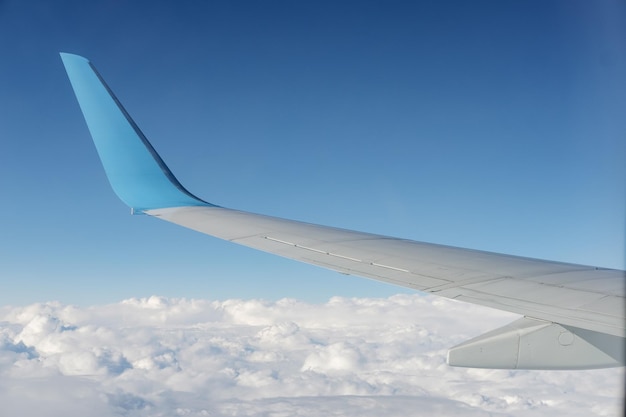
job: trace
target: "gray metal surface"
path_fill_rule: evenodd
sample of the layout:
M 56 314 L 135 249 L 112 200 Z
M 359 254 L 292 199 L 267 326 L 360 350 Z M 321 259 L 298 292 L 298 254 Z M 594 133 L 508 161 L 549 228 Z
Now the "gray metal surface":
M 625 272 L 623 271 L 527 258 L 418 242 L 276 218 L 217 207 L 184 207 L 150 210 L 147 214 L 223 239 L 289 258 L 335 270 L 342 273 L 362 276 L 451 298 L 619 337 L 625 338 Z
M 558 324 L 547 321 L 522 317 L 521 319 L 456 346 L 448 351 L 447 362 L 453 366 L 507 369 L 588 369 L 618 366 L 624 362 L 624 352 L 613 348 L 616 344 L 613 336 L 597 333 L 591 338 L 579 335 L 581 329 L 573 328 L 566 328 Z

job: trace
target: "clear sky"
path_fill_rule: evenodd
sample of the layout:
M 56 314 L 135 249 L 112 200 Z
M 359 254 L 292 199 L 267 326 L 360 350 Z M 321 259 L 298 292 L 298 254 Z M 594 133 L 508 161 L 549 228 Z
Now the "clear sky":
M 159 294 L 169 297 L 299 299 L 316 302 L 334 296 L 388 296 L 404 289 L 331 272 L 240 247 L 144 216 L 131 216 L 109 187 L 59 57 L 61 51 L 89 57 L 183 185 L 193 193 L 215 204 L 278 216 L 413 239 L 540 258 L 623 269 L 626 197 L 626 5 L 616 1 L 431 1 L 257 2 L 51 1 L 0 0 L 0 144 L 0 306 L 53 300 L 84 305 Z

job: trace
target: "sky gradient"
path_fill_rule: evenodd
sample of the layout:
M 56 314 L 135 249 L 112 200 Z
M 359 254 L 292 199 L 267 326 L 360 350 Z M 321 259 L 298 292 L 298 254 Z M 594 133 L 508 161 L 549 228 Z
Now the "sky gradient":
M 626 5 L 621 1 L 554 0 L 506 1 L 101 1 L 0 0 L 0 196 L 0 402 L 3 411 L 22 416 L 204 416 L 279 415 L 406 416 L 408 412 L 454 416 L 619 415 L 623 410 L 624 368 L 578 372 L 481 370 L 447 367 L 444 354 L 453 345 L 515 320 L 513 314 L 423 294 L 294 262 L 222 241 L 146 216 L 132 216 L 109 186 L 58 54 L 62 51 L 89 57 L 180 182 L 192 193 L 219 206 L 417 240 L 604 267 L 624 268 L 626 189 Z
M 626 93 L 626 43 L 625 4 L 618 2 L 557 1 L 327 2 L 93 2 L 1 1 L 0 5 L 1 95 L 0 212 L 0 305 L 18 305 L 51 300 L 84 305 L 159 294 L 172 297 L 298 299 L 319 303 L 333 296 L 387 296 L 407 290 L 288 261 L 227 243 L 144 216 L 133 216 L 110 190 L 58 54 L 65 51 L 89 57 L 182 184 L 200 198 L 227 207 L 411 239 L 547 259 L 623 269 L 626 196 Z

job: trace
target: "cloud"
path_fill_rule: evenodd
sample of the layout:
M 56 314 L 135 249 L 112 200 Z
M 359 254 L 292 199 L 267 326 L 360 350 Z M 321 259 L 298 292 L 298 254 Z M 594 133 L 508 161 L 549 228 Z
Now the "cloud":
M 446 350 L 457 343 L 516 319 L 514 315 L 440 298 L 415 294 L 379 299 L 332 298 L 325 304 L 311 304 L 288 298 L 274 302 L 259 300 L 197 300 L 156 297 L 126 300 L 110 305 L 79 307 L 52 302 L 20 307 L 0 307 L 0 404 L 5 415 L 36 416 L 88 415 L 93 416 L 239 416 L 243 415 L 370 416 L 423 414 L 476 416 L 497 415 L 527 416 L 549 413 L 577 416 L 610 416 L 621 414 L 624 369 L 567 372 L 480 370 L 448 367 L 445 363 Z

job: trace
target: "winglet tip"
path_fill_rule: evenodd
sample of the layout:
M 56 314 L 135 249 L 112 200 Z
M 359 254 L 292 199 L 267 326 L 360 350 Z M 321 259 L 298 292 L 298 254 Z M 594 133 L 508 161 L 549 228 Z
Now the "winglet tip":
M 59 54 L 63 62 L 66 63 L 73 60 L 76 61 L 90 62 L 88 59 L 80 55 L 64 52 L 59 52 Z
M 155 208 L 186 206 L 213 205 L 198 198 L 185 189 L 174 176 L 117 99 L 87 59 L 78 55 L 60 52 L 60 54 L 99 155 L 112 188 L 121 200 L 137 212 Z

